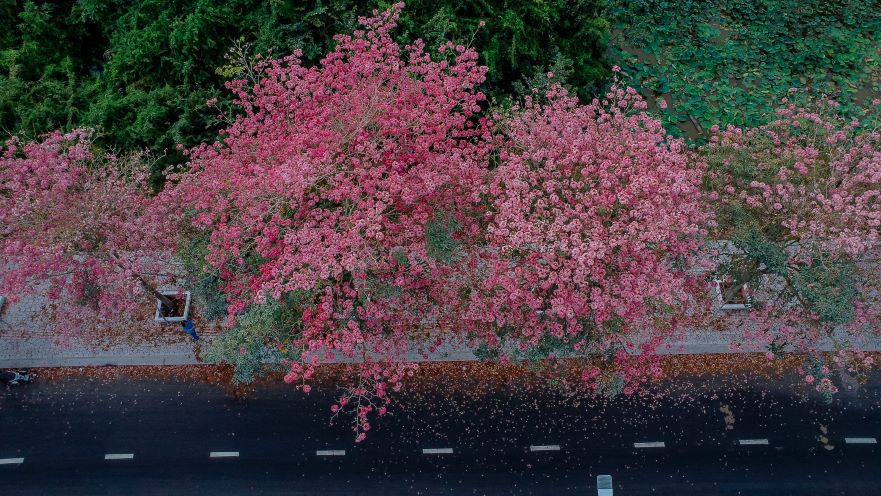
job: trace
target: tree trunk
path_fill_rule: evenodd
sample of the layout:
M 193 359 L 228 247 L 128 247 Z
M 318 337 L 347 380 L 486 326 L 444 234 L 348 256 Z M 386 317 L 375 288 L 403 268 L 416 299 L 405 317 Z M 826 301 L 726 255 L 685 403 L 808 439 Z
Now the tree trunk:
M 160 292 L 139 275 L 135 276 L 146 291 L 156 297 L 162 304 L 165 307 L 174 315 L 177 311 L 177 305 L 175 301 Z

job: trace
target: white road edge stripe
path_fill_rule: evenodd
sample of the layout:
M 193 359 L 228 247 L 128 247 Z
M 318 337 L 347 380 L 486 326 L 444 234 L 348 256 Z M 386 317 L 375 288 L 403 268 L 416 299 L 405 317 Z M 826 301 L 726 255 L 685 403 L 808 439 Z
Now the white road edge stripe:
M 531 452 L 544 451 L 560 451 L 560 445 L 530 445 L 529 448 Z
M 235 452 L 210 452 L 210 457 L 213 458 L 239 457 L 239 452 L 237 451 L 233 451 Z
M 104 459 L 107 460 L 114 460 L 133 459 L 134 455 L 135 454 L 125 454 L 113 453 L 111 454 L 105 454 Z
M 7 458 L 3 459 L 0 459 L 0 465 L 11 464 L 19 464 L 23 463 L 24 459 L 25 458 Z
M 345 450 L 317 450 L 316 453 L 317 456 L 345 456 Z
M 769 443 L 768 439 L 741 439 L 737 441 L 741 445 L 769 445 Z
M 423 454 L 453 454 L 453 448 L 424 448 L 422 451 Z
M 846 437 L 844 441 L 848 444 L 877 444 L 877 440 L 873 437 L 865 438 L 854 438 Z

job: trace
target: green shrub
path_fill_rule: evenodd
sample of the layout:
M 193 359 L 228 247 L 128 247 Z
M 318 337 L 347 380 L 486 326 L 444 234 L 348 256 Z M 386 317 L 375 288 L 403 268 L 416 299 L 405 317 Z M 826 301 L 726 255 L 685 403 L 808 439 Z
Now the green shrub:
M 238 318 L 236 325 L 216 337 L 202 354 L 203 360 L 208 363 L 233 365 L 235 369 L 233 379 L 235 383 L 250 383 L 257 376 L 268 371 L 280 370 L 285 359 L 295 360 L 299 358 L 294 350 L 278 347 L 287 344 L 302 314 L 298 311 L 299 294 L 291 293 L 280 302 L 270 298 L 263 304 L 256 304 L 249 306 L 246 312 Z
M 765 123 L 791 87 L 810 89 L 813 93 L 834 95 L 846 110 L 856 109 L 867 100 L 881 95 L 881 2 L 876 0 L 613 0 L 608 11 L 613 33 L 610 43 L 610 62 L 620 65 L 627 82 L 640 88 L 652 104 L 664 94 L 668 109 L 658 111 L 671 131 L 683 131 L 694 138 L 704 134 L 713 125 L 755 126 Z
M 203 232 L 198 232 L 184 238 L 177 250 L 177 257 L 181 262 L 189 280 L 189 288 L 194 297 L 201 316 L 208 320 L 217 320 L 227 315 L 227 295 L 221 291 L 221 282 L 218 272 L 206 263 L 205 258 L 208 252 L 207 248 L 209 235 Z

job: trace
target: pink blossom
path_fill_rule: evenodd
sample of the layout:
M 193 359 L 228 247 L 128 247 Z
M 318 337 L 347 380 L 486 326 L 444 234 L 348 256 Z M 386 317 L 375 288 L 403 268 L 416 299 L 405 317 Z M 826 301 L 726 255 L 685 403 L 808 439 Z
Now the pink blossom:
M 490 347 L 498 346 L 494 329 L 506 325 L 508 338 L 522 350 L 545 336 L 570 339 L 574 344 L 586 339 L 585 324 L 601 328 L 614 321 L 617 334 L 590 347 L 611 347 L 637 333 L 652 336 L 639 359 L 625 353 L 614 360 L 633 367 L 626 380 L 633 383 L 651 374 L 650 359 L 668 329 L 669 315 L 659 315 L 647 302 L 653 299 L 684 306 L 691 278 L 669 265 L 674 254 L 689 259 L 696 251 L 701 227 L 709 220 L 698 189 L 703 171 L 688 162 L 684 142 L 668 139 L 662 125 L 643 111 L 631 112 L 641 100 L 637 93 L 614 85 L 609 91 L 609 104 L 580 105 L 558 85 L 548 104 L 526 103 L 506 125 L 505 159 L 497 168 L 484 195 L 494 200 L 486 237 L 489 247 L 482 256 L 490 268 L 486 282 L 473 291 L 466 319 L 494 324 L 476 331 Z
M 776 120 L 750 130 L 731 127 L 717 134 L 718 138 L 693 157 L 697 160 L 708 160 L 707 184 L 720 193 L 720 209 L 738 205 L 740 222 L 747 222 L 761 239 L 769 240 L 788 256 L 787 262 L 767 276 L 774 293 L 757 295 L 764 305 L 725 323 L 744 340 L 763 347 L 778 337 L 796 350 L 823 359 L 816 346 L 831 337 L 837 343 L 859 342 L 878 335 L 881 309 L 881 274 L 872 260 L 877 260 L 881 245 L 881 135 L 842 115 L 837 102 L 822 100 L 805 109 L 792 104 L 778 110 Z M 834 316 L 824 312 L 801 294 L 805 289 L 791 286 L 808 271 L 836 269 L 848 266 L 846 283 L 852 290 Z M 737 233 L 741 224 L 719 225 L 718 238 L 728 239 Z M 841 358 L 851 349 L 842 349 L 835 357 L 838 366 L 851 366 L 862 360 Z M 752 165 L 748 173 L 731 169 L 732 156 Z M 829 375 L 831 371 L 828 365 L 819 365 L 820 374 Z M 830 382 L 817 386 L 829 393 L 834 387 Z M 781 293 L 794 294 L 792 298 L 776 298 Z
M 289 348 L 302 356 L 290 367 L 313 366 L 327 353 L 360 361 L 352 372 L 359 380 L 388 381 L 398 391 L 406 374 L 416 367 L 406 359 L 411 337 L 421 335 L 424 322 L 441 321 L 463 309 L 460 287 L 473 281 L 465 272 L 478 255 L 470 240 L 480 239 L 482 208 L 477 195 L 489 172 L 490 129 L 478 115 L 485 97 L 477 89 L 485 80 L 486 68 L 480 65 L 475 50 L 448 42 L 439 48 L 452 58 L 434 62 L 420 41 L 402 48 L 390 36 L 403 5 L 397 4 L 386 11 L 359 20 L 361 30 L 336 37 L 335 49 L 313 68 L 302 65 L 299 52 L 279 59 L 264 59 L 257 64 L 258 82 L 239 80 L 229 84 L 242 110 L 216 143 L 206 143 L 192 150 L 188 173 L 162 196 L 167 203 L 185 205 L 194 212 L 194 227 L 211 235 L 206 260 L 219 274 L 230 297 L 230 315 L 296 291 L 304 295 L 301 324 L 291 332 Z M 450 225 L 458 250 L 447 257 L 427 246 L 426 231 L 434 224 Z M 351 392 L 351 401 L 368 396 L 387 397 L 386 387 L 364 387 Z M 340 409 L 350 411 L 348 396 L 339 400 Z M 363 362 L 364 352 L 377 356 L 376 362 Z M 252 253 L 260 264 L 248 265 Z
M 52 132 L 38 142 L 24 143 L 14 137 L 6 142 L 0 158 L 0 250 L 7 265 L 0 274 L 0 294 L 24 297 L 41 293 L 47 296 L 52 318 L 48 325 L 62 341 L 75 334 L 81 337 L 100 337 L 100 332 L 123 321 L 134 321 L 136 313 L 155 304 L 155 288 L 171 279 L 168 261 L 179 240 L 178 229 L 182 224 L 181 215 L 151 200 L 146 162 L 139 156 L 97 155 L 93 153 L 91 129 L 77 129 L 67 133 Z M 137 334 L 139 329 L 134 325 L 130 332 Z

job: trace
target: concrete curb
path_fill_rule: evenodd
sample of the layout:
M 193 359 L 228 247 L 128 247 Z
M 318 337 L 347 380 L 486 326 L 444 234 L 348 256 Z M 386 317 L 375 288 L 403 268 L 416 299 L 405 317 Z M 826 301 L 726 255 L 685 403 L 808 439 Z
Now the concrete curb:
M 181 355 L 121 355 L 86 357 L 77 356 L 73 357 L 60 356 L 56 357 L 39 357 L 16 359 L 0 359 L 0 369 L 15 368 L 39 368 L 62 367 L 121 366 L 153 366 L 176 365 L 191 365 L 200 364 L 193 355 L 179 354 Z

